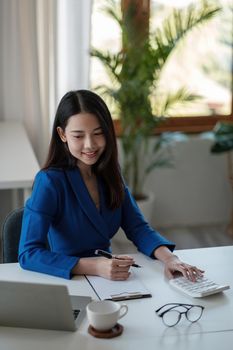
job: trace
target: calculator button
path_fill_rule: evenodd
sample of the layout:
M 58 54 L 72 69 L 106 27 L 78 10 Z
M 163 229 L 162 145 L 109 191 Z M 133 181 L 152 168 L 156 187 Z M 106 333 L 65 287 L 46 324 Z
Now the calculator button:
M 201 297 L 221 292 L 230 288 L 228 285 L 220 285 L 210 280 L 206 277 L 202 277 L 197 279 L 196 282 L 193 282 L 188 280 L 183 277 L 177 277 L 179 278 L 171 279 L 169 282 L 172 286 L 189 295 L 193 297 Z

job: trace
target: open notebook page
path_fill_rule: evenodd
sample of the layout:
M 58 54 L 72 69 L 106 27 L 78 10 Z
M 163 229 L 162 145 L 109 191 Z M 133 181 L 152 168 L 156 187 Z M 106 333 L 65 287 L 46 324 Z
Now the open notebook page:
M 97 295 L 101 300 L 107 299 L 114 300 L 120 300 L 133 299 L 138 298 L 151 297 L 151 293 L 148 290 L 138 278 L 135 273 L 131 273 L 129 279 L 122 281 L 114 281 L 110 280 L 97 276 L 92 276 L 88 275 L 86 277 L 91 286 Z

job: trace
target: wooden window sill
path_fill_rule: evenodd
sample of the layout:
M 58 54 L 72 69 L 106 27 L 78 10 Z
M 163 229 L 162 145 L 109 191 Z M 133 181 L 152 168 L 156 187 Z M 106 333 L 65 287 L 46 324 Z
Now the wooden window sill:
M 229 116 L 224 116 L 192 117 L 177 117 L 169 118 L 158 127 L 154 130 L 154 134 L 159 134 L 163 132 L 179 131 L 187 133 L 198 133 L 212 130 L 218 121 L 228 121 L 233 122 L 233 115 Z M 120 120 L 114 120 L 114 125 L 117 137 L 120 137 L 122 132 L 121 128 L 121 124 Z

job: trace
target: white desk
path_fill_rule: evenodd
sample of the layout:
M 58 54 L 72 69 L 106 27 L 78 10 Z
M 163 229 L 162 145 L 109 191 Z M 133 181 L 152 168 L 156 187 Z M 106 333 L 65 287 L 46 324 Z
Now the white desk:
M 178 255 L 186 261 L 202 267 L 208 272 L 208 276 L 216 281 L 230 283 L 231 289 L 223 293 L 200 299 L 192 299 L 171 288 L 163 275 L 163 267 L 161 263 L 150 259 L 140 254 L 134 254 L 136 262 L 142 265 L 142 269 L 135 270 L 143 282 L 152 294 L 152 298 L 134 300 L 128 301 L 129 312 L 120 322 L 124 327 L 124 332 L 120 337 L 109 339 L 97 339 L 87 333 L 88 322 L 84 320 L 79 330 L 75 333 L 0 327 L 0 350 L 39 350 L 43 349 L 56 350 L 71 350 L 75 349 L 90 350 L 132 350 L 150 350 L 154 349 L 165 350 L 173 348 L 181 350 L 204 350 L 208 349 L 215 350 L 231 350 L 233 339 L 233 246 L 227 247 L 209 248 L 177 251 Z M 0 280 L 17 280 L 66 284 L 71 294 L 89 295 L 96 299 L 95 295 L 86 280 L 81 276 L 70 281 L 37 273 L 21 270 L 17 263 L 0 265 Z M 198 303 L 206 307 L 201 318 L 197 323 L 191 324 L 184 317 L 177 326 L 170 328 L 164 326 L 161 319 L 155 315 L 154 310 L 167 302 L 175 302 Z
M 10 190 L 20 189 L 24 189 L 24 199 L 26 199 L 31 188 L 35 174 L 39 171 L 39 166 L 25 130 L 21 123 L 14 121 L 10 121 L 8 122 L 0 122 L 0 162 L 1 166 L 0 177 L 0 189 L 12 189 Z

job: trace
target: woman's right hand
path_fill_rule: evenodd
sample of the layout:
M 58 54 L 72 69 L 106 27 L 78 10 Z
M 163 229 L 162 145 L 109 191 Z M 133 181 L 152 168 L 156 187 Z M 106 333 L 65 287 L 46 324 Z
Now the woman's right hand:
M 102 257 L 98 258 L 96 262 L 97 266 L 97 274 L 100 276 L 107 278 L 111 280 L 127 280 L 130 275 L 129 269 L 134 262 L 134 261 L 131 257 L 127 256 L 118 256 L 118 258 L 108 259 Z
M 129 269 L 134 262 L 134 260 L 131 256 L 121 255 L 116 258 L 111 259 L 107 259 L 103 257 L 81 258 L 72 271 L 73 274 L 77 274 L 96 275 L 112 280 L 127 280 L 130 275 Z

